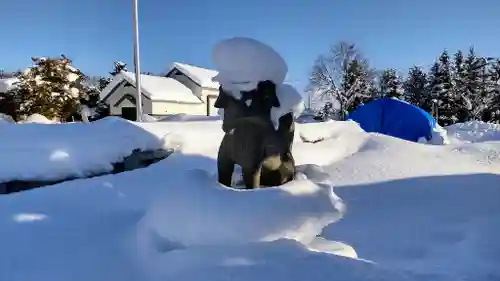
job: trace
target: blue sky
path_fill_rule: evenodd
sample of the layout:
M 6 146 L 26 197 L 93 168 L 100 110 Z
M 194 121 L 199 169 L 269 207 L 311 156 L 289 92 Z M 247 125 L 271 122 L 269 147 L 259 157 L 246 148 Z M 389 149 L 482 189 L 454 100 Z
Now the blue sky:
M 249 36 L 263 41 L 271 45 L 283 55 L 289 64 L 289 80 L 299 87 L 305 85 L 312 64 L 317 55 L 326 51 L 331 43 L 345 40 L 356 43 L 375 68 L 393 67 L 405 71 L 414 64 L 428 65 L 445 47 L 454 52 L 458 49 L 467 49 L 472 43 L 480 54 L 488 56 L 500 56 L 500 37 L 498 36 L 500 0 L 422 0 L 418 1 L 390 0 L 304 0 L 297 1 L 269 0 L 236 1 L 230 0 L 198 0 L 186 1 L 140 0 L 141 59 L 143 71 L 162 72 L 175 60 L 211 68 L 210 54 L 212 46 L 219 40 L 234 36 Z M 2 3 L 3 40 L 0 45 L 0 67 L 7 71 L 15 70 L 30 65 L 30 56 L 56 56 L 61 53 L 68 55 L 85 74 L 108 74 L 114 60 L 122 60 L 133 66 L 132 0 L 93 0 L 77 1 L 59 0 L 37 1 L 19 0 Z

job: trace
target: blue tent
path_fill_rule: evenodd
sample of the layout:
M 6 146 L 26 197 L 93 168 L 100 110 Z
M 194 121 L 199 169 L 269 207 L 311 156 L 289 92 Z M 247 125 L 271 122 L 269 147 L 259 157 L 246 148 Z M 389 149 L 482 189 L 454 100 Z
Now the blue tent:
M 347 119 L 350 119 L 358 123 L 362 129 L 368 132 L 375 132 L 411 141 L 418 141 L 419 138 L 424 137 L 429 141 L 432 136 L 432 130 L 436 125 L 436 120 L 429 113 L 418 107 L 400 100 L 391 98 L 380 98 L 364 105 L 361 105 L 350 114 Z

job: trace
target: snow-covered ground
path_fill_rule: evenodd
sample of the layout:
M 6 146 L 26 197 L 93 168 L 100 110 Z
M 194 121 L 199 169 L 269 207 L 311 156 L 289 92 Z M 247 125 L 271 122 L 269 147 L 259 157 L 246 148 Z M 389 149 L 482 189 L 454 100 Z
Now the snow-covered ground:
M 0 195 L 0 280 L 11 281 L 206 280 L 357 280 L 478 280 L 492 281 L 500 279 L 500 173 L 500 141 L 481 142 L 491 138 L 459 139 L 448 145 L 429 145 L 409 142 L 382 135 L 364 133 L 354 122 L 334 122 L 297 124 L 294 152 L 299 171 L 298 179 L 281 187 L 248 191 L 224 188 L 216 183 L 216 156 L 222 133 L 220 120 L 182 117 L 160 122 L 135 123 L 115 118 L 108 118 L 89 124 L 0 124 L 1 145 L 0 150 L 0 182 L 17 179 L 50 179 L 109 171 L 112 163 L 120 160 L 135 148 L 171 147 L 178 150 L 166 159 L 147 168 L 120 174 L 73 181 L 10 195 Z M 465 124 L 460 130 L 461 136 L 473 134 Z
M 500 141 L 500 124 L 496 124 L 488 123 L 477 121 L 472 121 L 464 123 L 460 123 L 449 126 L 445 129 L 448 131 L 448 138 L 453 142 L 477 142 L 496 141 Z

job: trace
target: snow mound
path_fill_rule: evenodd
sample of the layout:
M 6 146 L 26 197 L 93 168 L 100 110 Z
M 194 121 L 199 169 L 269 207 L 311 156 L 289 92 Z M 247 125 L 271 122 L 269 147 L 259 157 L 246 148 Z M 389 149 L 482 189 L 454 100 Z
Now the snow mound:
M 343 134 L 357 133 L 360 134 L 367 135 L 357 122 L 351 120 L 347 121 L 339 121 L 329 120 L 324 122 L 306 123 L 300 123 L 296 124 L 296 130 L 303 142 L 309 142 L 313 143 L 332 138 L 337 137 Z
M 59 180 L 74 177 L 83 177 L 94 174 L 108 172 L 113 169 L 112 164 L 121 161 L 135 149 L 145 150 L 162 148 L 166 145 L 163 137 L 167 132 L 159 131 L 157 135 L 121 118 L 113 117 L 108 117 L 91 123 L 41 124 L 32 123 L 16 124 L 9 126 L 0 126 L 0 132 L 2 143 L 0 150 L 0 183 L 15 180 Z
M 271 47 L 261 42 L 254 39 L 242 37 L 235 37 L 218 42 L 213 49 L 212 56 L 213 62 L 218 73 L 213 79 L 219 83 L 223 89 L 233 92 L 250 91 L 256 89 L 259 82 L 269 80 L 278 85 L 283 83 L 288 72 L 288 68 L 286 63 L 279 53 L 278 53 Z
M 422 277 L 420 280 L 498 280 L 500 273 L 498 266 L 500 262 L 500 245 L 497 240 L 500 233 L 500 207 L 498 199 L 500 195 L 498 184 L 500 174 L 476 173 L 471 171 L 467 174 L 442 175 L 418 177 L 352 186 L 343 186 L 335 189 L 347 204 L 349 210 L 345 219 L 325 229 L 325 237 L 334 237 L 356 247 L 358 255 L 389 268 L 403 272 L 411 272 Z M 361 170 L 368 165 L 362 165 Z
M 313 239 L 307 246 L 309 250 L 336 255 L 355 259 L 359 257 L 353 247 L 342 242 L 328 240 L 323 237 L 318 236 Z
M 189 115 L 181 113 L 179 114 L 174 114 L 166 116 L 158 120 L 158 121 L 163 122 L 169 121 L 170 122 L 191 121 L 202 121 L 219 120 L 220 118 L 219 116 L 215 116 L 195 115 Z
M 414 272 L 423 280 L 495 280 L 499 276 L 500 248 L 496 236 L 500 235 L 500 189 L 498 185 L 500 178 L 500 142 L 465 144 L 453 144 L 441 146 L 424 145 L 377 134 L 369 134 L 354 154 L 322 167 L 329 175 L 329 180 L 335 183 L 335 192 L 346 202 L 347 212 L 343 219 L 325 229 L 323 237 L 338 240 L 354 246 L 359 257 L 402 272 Z M 324 142 L 334 145 L 334 139 L 329 139 Z
M 284 238 L 296 240 L 306 244 L 311 242 L 322 230 L 325 226 L 340 219 L 344 211 L 344 206 L 342 202 L 333 192 L 332 187 L 328 185 L 326 173 L 321 178 L 321 171 L 316 171 L 315 175 L 318 182 L 314 182 L 315 178 L 309 178 L 304 174 L 299 175 L 299 179 L 278 187 L 243 191 L 222 187 L 208 172 L 201 170 L 188 171 L 179 177 L 152 206 L 140 224 L 139 233 L 154 233 L 166 241 L 188 247 L 214 245 L 229 245 L 273 241 Z
M 447 132 L 450 139 L 455 142 L 465 142 L 472 143 L 476 142 L 495 141 L 500 141 L 500 124 L 496 124 L 479 121 L 470 121 L 463 123 L 459 123 L 452 125 L 446 127 Z
M 51 120 L 44 116 L 36 113 L 29 116 L 25 119 L 19 122 L 19 123 L 24 124 L 36 123 L 39 124 L 57 124 L 58 122 Z
M 431 139 L 429 140 L 428 140 L 424 138 L 421 138 L 417 141 L 420 143 L 435 145 L 443 145 L 450 144 L 450 140 L 449 139 L 447 130 L 437 124 L 436 123 L 436 127 L 432 129 L 431 135 Z
M 499 141 L 442 145 L 425 145 L 378 134 L 367 133 L 351 122 L 298 123 L 293 151 L 300 172 L 297 180 L 280 187 L 246 191 L 223 188 L 215 181 L 217 149 L 223 136 L 220 120 L 137 123 L 109 117 L 89 124 L 32 124 L 0 126 L 2 141 L 0 148 L 0 182 L 6 179 L 62 175 L 93 170 L 94 164 L 103 168 L 136 148 L 155 148 L 162 145 L 180 145 L 182 150 L 147 168 L 119 174 L 73 181 L 20 193 L 0 196 L 0 280 L 17 281 L 109 281 L 156 281 L 160 280 L 219 281 L 224 278 L 239 281 L 304 280 L 415 281 L 474 280 L 495 281 L 499 279 L 500 245 L 497 238 L 500 234 L 500 145 Z
M 0 113 L 0 124 L 14 124 L 16 123 L 14 119 L 10 116 L 2 113 Z
M 330 176 L 330 180 L 337 185 L 353 185 L 409 178 L 455 174 L 500 173 L 500 146 L 496 143 L 468 144 L 447 145 L 443 146 L 423 145 L 380 134 L 369 134 L 357 148 L 356 152 L 340 161 L 331 162 L 324 168 Z M 335 139 L 325 141 L 334 146 Z
M 145 122 L 157 122 L 158 120 L 154 117 L 150 115 L 146 114 L 143 114 L 142 117 L 142 121 Z
M 273 241 L 275 242 L 255 243 L 244 245 L 210 246 L 192 248 L 167 252 L 160 256 L 149 264 L 145 265 L 150 276 L 151 280 L 191 280 L 218 281 L 228 279 L 237 281 L 272 280 L 287 280 L 292 281 L 315 280 L 377 281 L 381 280 L 388 281 L 415 281 L 420 280 L 408 273 L 395 272 L 373 263 L 339 256 L 311 251 L 305 246 L 294 241 L 286 240 Z

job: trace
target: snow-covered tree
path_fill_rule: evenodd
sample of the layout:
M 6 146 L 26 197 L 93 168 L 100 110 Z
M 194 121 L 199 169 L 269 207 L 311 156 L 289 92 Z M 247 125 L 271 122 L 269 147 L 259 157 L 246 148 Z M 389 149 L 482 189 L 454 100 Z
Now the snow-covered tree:
M 345 73 L 341 84 L 341 88 L 349 95 L 342 95 L 344 106 L 345 113 L 344 114 L 344 118 L 349 113 L 356 109 L 358 106 L 369 102 L 375 98 L 375 93 L 372 81 L 373 81 L 365 68 L 362 63 L 357 60 L 350 61 L 350 63 L 346 73 Z
M 458 105 L 465 102 L 461 97 L 456 95 L 456 93 L 453 89 L 453 83 L 452 79 L 450 58 L 447 51 L 445 49 L 440 56 L 438 62 L 434 63 L 429 74 L 429 87 L 431 94 L 432 101 L 437 105 L 438 121 L 440 125 L 445 126 L 456 123 L 459 119 L 457 115 L 459 111 Z
M 408 102 L 417 106 L 423 109 L 428 112 L 431 112 L 432 108 L 431 98 L 428 86 L 428 81 L 426 73 L 422 69 L 421 67 L 415 66 L 409 70 L 407 79 L 404 83 L 405 94 L 405 98 Z
M 112 76 L 115 76 L 121 72 L 122 71 L 128 71 L 127 68 L 127 64 L 122 61 L 114 61 L 114 66 L 113 71 L 110 72 L 111 77 Z
M 496 123 L 500 123 L 500 59 L 496 59 L 496 60 L 492 62 L 490 67 L 488 71 L 488 91 L 490 99 L 488 105 L 487 120 L 482 120 Z
M 487 94 L 485 85 L 486 79 L 486 67 L 487 63 L 485 59 L 476 55 L 473 47 L 470 47 L 468 56 L 465 61 L 464 66 L 465 75 L 464 86 L 465 91 L 464 95 L 468 102 L 469 119 L 474 120 L 481 120 L 488 103 L 487 98 Z
M 441 54 L 439 58 L 439 62 L 440 66 L 439 70 L 440 74 L 440 80 L 442 85 L 442 89 L 441 93 L 448 93 L 452 88 L 452 79 L 451 64 L 450 57 L 447 50 L 444 50 Z
M 435 62 L 430 69 L 428 76 L 428 91 L 430 95 L 431 105 L 432 112 L 433 116 L 439 118 L 440 110 L 439 106 L 441 102 L 440 97 L 441 99 L 441 94 L 443 90 L 443 86 L 441 81 L 440 70 L 440 66 L 438 62 Z
M 380 80 L 380 95 L 383 97 L 392 98 L 396 98 L 404 101 L 404 95 L 403 84 L 401 78 L 397 74 L 396 69 L 387 69 L 382 72 Z
M 467 96 L 467 84 L 466 86 L 467 75 L 463 53 L 459 50 L 454 56 L 451 75 L 452 77 L 451 84 L 452 84 L 450 96 L 452 98 L 452 102 L 454 102 L 452 115 L 453 115 L 457 122 L 464 122 L 469 120 L 469 115 L 471 104 L 469 99 Z
M 336 120 L 341 120 L 342 117 L 341 116 L 340 111 L 333 106 L 332 102 L 325 102 L 323 107 L 319 110 L 317 116 L 321 118 L 321 120 L 329 120 L 327 119 Z
M 112 81 L 113 77 L 120 73 L 122 71 L 127 71 L 127 64 L 121 61 L 114 61 L 113 68 L 111 72 L 109 72 L 110 76 L 106 77 L 103 76 L 99 77 L 95 77 L 91 80 L 93 81 L 92 86 L 87 98 L 79 100 L 81 104 L 80 108 L 79 113 L 71 118 L 78 120 L 83 120 L 84 122 L 97 120 L 110 115 L 110 105 L 100 100 L 100 92 Z
M 315 62 L 309 80 L 309 90 L 315 94 L 312 100 L 320 100 L 326 102 L 330 102 L 333 104 L 338 104 L 342 117 L 345 118 L 349 108 L 353 108 L 353 104 L 357 101 L 356 97 L 364 94 L 363 86 L 364 82 L 373 79 L 373 71 L 369 68 L 367 60 L 363 58 L 357 49 L 354 44 L 343 42 L 340 43 L 330 48 L 329 52 L 318 57 Z M 355 79 L 347 73 L 351 70 L 359 67 L 364 71 L 358 71 L 363 73 L 364 79 Z M 349 79 L 353 80 L 353 83 L 343 83 Z M 356 60 L 355 66 L 351 63 Z
M 467 81 L 467 72 L 465 66 L 465 62 L 462 51 L 459 50 L 454 56 L 452 79 L 453 90 L 459 95 L 466 96 L 467 90 L 466 79 Z
M 433 101 L 437 99 L 439 93 L 441 93 L 442 89 L 442 84 L 440 78 L 440 70 L 439 63 L 435 62 L 430 69 L 428 75 L 428 83 L 429 92 Z
M 80 98 L 85 98 L 89 90 L 85 83 L 85 75 L 78 69 L 72 66 L 72 61 L 62 54 L 60 58 L 32 58 L 33 66 L 22 72 L 17 73 L 16 76 L 19 80 L 11 92 L 18 106 L 18 116 L 28 116 L 37 113 L 51 119 L 65 120 L 78 110 Z
M 114 61 L 113 64 L 113 69 L 110 73 L 109 71 L 110 76 L 108 77 L 101 77 L 98 82 L 98 87 L 99 91 L 101 91 L 110 83 L 114 76 L 115 76 L 121 72 L 122 71 L 128 71 L 127 68 L 127 64 L 122 61 Z
M 13 94 L 9 93 L 5 94 L 0 94 L 0 114 L 4 114 L 9 116 L 13 118 L 15 120 L 17 120 L 18 107 L 15 99 Z

